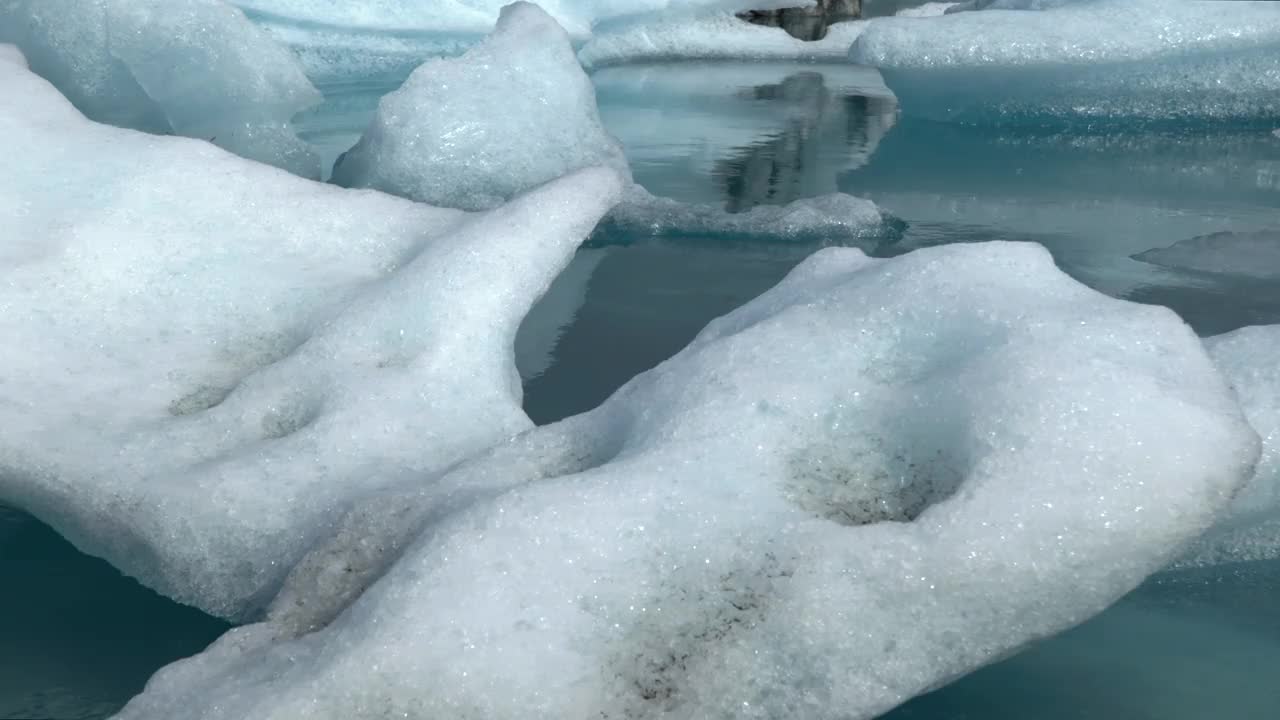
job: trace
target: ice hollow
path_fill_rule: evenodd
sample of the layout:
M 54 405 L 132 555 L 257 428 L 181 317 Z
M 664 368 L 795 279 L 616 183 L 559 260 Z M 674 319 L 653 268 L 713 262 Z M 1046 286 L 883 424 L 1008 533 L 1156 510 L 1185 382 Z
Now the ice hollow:
M 356 146 L 338 160 L 332 181 L 348 187 L 370 187 L 432 204 L 476 210 L 491 208 L 519 193 L 573 170 L 591 166 L 608 166 L 630 178 L 630 172 L 620 144 L 604 130 L 599 118 L 593 87 L 575 57 L 569 37 L 556 21 L 534 4 L 519 2 L 505 8 L 492 35 L 460 57 L 433 60 L 417 68 L 400 89 L 383 98 L 367 131 Z
M 175 134 L 207 140 L 245 157 L 278 166 L 305 177 L 319 178 L 319 158 L 294 134 L 289 122 L 294 114 L 321 101 L 320 94 L 307 79 L 295 55 L 243 16 L 241 11 L 218 0 L 4 0 L 0 2 L 0 43 L 15 43 L 26 56 L 32 70 L 49 80 L 92 120 L 159 134 Z
M 441 475 L 415 479 L 356 506 L 333 536 L 299 564 L 264 624 L 237 629 L 200 655 L 162 670 L 119 716 L 128 719 L 452 717 L 456 718 L 871 718 L 908 698 L 1092 615 L 1135 586 L 1213 522 L 1253 470 L 1259 443 L 1198 339 L 1171 311 L 1110 299 L 1070 280 L 1036 246 L 993 243 L 940 247 L 878 262 L 853 249 L 820 250 L 764 295 L 710 324 L 684 351 L 628 383 L 596 410 L 515 437 Z
M 1115 126 L 1119 127 L 1221 124 L 1264 124 L 1270 128 L 1280 111 L 1280 7 L 1271 2 L 1236 2 L 1140 0 L 1100 0 L 1096 2 L 1048 3 L 1062 6 L 1043 10 L 989 10 L 956 13 L 934 18 L 885 18 L 872 20 L 850 49 L 851 60 L 880 68 L 906 114 L 975 125 L 1030 126 L 1046 128 Z
M 620 178 L 608 169 L 586 169 L 546 184 L 488 213 L 472 214 L 307 181 L 194 140 L 151 135 L 90 123 L 48 83 L 12 62 L 0 62 L 0 148 L 12 162 L 0 182 L 0 334 L 8 348 L 0 374 L 0 503 L 18 507 L 47 522 L 87 553 L 98 555 L 165 595 L 230 619 L 252 618 L 273 597 L 288 570 L 356 498 L 396 480 L 435 472 L 532 425 L 523 412 L 512 347 L 520 321 L 620 193 Z

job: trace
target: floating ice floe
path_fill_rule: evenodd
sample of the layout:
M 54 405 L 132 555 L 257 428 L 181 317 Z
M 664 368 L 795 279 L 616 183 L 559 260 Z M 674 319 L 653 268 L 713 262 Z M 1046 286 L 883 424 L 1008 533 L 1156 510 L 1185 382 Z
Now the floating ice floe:
M 241 11 L 218 0 L 6 0 L 0 3 L 0 43 L 15 43 L 26 56 L 32 70 L 49 80 L 92 120 L 159 134 L 175 134 L 208 140 L 241 156 L 279 166 L 304 177 L 320 177 L 319 159 L 294 134 L 289 122 L 294 114 L 321 101 L 293 53 L 245 18 Z
M 1179 562 L 1179 566 L 1212 564 L 1280 558 L 1280 325 L 1249 327 L 1206 339 L 1205 343 L 1211 356 L 1237 394 L 1247 418 L 1262 439 L 1262 454 L 1253 478 L 1232 502 L 1228 516 L 1197 542 Z
M 632 17 L 599 25 L 579 51 L 579 57 L 584 66 L 591 68 L 632 62 L 711 59 L 832 61 L 846 59 L 850 46 L 865 26 L 865 21 L 852 21 L 833 24 L 821 40 L 802 41 L 777 28 L 747 23 L 726 10 L 698 13 Z
M 348 187 L 370 187 L 424 202 L 472 210 L 491 208 L 523 191 L 585 166 L 608 166 L 629 177 L 629 169 L 621 145 L 603 129 L 596 106 L 594 87 L 576 60 L 568 36 L 559 25 L 536 5 L 519 1 L 504 8 L 494 33 L 461 57 L 431 61 L 417 68 L 401 88 L 381 99 L 375 117 L 359 143 L 337 161 L 332 181 Z
M 167 596 L 227 618 L 250 619 L 273 597 L 288 570 L 356 498 L 405 476 L 424 477 L 532 425 L 523 412 L 512 347 L 520 321 L 620 193 L 621 179 L 610 169 L 586 169 L 536 189 L 490 212 L 474 215 L 311 182 L 228 154 L 206 143 L 118 129 L 86 121 L 51 85 L 12 62 L 0 62 L 0 148 L 12 162 L 0 182 L 0 334 L 6 346 L 0 383 L 0 501 L 44 520 L 86 552 L 99 556 Z
M 267 17 L 291 20 L 311 25 L 387 31 L 401 31 L 414 29 L 479 33 L 487 33 L 495 26 L 501 11 L 511 0 L 355 0 L 340 3 L 329 0 L 230 0 L 233 4 Z M 542 0 L 538 4 L 575 37 L 585 37 L 596 24 L 610 19 L 629 16 L 646 16 L 703 9 L 741 10 L 778 8 L 813 4 L 812 0 Z
M 900 221 L 884 213 L 872 201 L 840 193 L 798 199 L 784 205 L 758 205 L 746 211 L 730 213 L 717 204 L 688 203 L 651 194 L 639 186 L 632 185 L 598 231 L 600 241 L 607 243 L 619 237 L 631 238 L 647 236 L 711 236 L 721 239 L 768 241 L 810 241 L 825 244 L 856 244 L 860 241 L 870 241 L 873 245 L 899 237 L 903 225 Z
M 1220 232 L 1181 241 L 1169 247 L 1149 250 L 1132 256 L 1137 260 L 1172 269 L 1263 279 L 1280 280 L 1280 230 L 1263 230 L 1251 232 Z
M 1272 126 L 1280 111 L 1280 6 L 1272 2 L 1166 2 L 1162 0 L 1104 0 L 1072 3 L 1044 11 L 994 10 L 949 14 L 940 18 L 886 18 L 873 20 L 850 49 L 852 61 L 879 67 L 908 114 L 969 124 L 1043 127 L 1090 126 L 1144 127 L 1211 123 Z
M 898 17 L 934 17 L 946 14 L 948 10 L 963 3 L 941 2 L 927 2 L 914 7 L 902 8 L 894 14 Z
M 1214 521 L 1255 467 L 1259 443 L 1196 336 L 1169 310 L 1110 299 L 1065 277 L 1040 247 L 994 243 L 942 247 L 877 262 L 852 249 L 823 249 L 758 299 L 712 323 L 680 354 L 634 379 L 596 410 L 523 434 L 436 477 L 422 476 L 355 508 L 335 535 L 298 565 L 265 623 L 234 630 L 203 654 L 161 670 L 120 716 L 129 719 L 453 717 L 457 718 L 868 718 L 1037 639 L 1084 620 L 1131 589 Z

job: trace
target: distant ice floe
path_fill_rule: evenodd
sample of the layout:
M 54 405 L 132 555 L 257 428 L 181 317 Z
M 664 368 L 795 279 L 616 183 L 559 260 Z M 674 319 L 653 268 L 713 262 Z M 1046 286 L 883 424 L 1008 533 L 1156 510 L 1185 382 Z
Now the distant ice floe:
M 1017 127 L 1144 127 L 1176 125 L 1273 123 L 1280 111 L 1280 6 L 1270 2 L 1235 2 L 1140 0 L 1099 0 L 1095 2 L 1047 3 L 1052 9 L 961 12 L 934 18 L 885 18 L 872 20 L 850 49 L 851 60 L 880 68 L 907 114 L 960 123 Z
M 247 158 L 278 166 L 305 177 L 320 178 L 319 157 L 297 138 L 289 122 L 296 113 L 322 101 L 294 54 L 232 7 L 218 0 L 9 0 L 0 4 L 0 43 L 15 43 L 25 55 L 32 70 L 49 80 L 92 120 L 159 134 L 175 134 L 207 140 Z
M 583 66 L 594 68 L 633 62 L 707 59 L 820 61 L 844 60 L 852 43 L 867 24 L 863 21 L 850 21 L 833 24 L 821 40 L 802 41 L 777 28 L 751 24 L 726 11 L 659 15 L 655 17 L 634 17 L 597 26 L 578 53 Z

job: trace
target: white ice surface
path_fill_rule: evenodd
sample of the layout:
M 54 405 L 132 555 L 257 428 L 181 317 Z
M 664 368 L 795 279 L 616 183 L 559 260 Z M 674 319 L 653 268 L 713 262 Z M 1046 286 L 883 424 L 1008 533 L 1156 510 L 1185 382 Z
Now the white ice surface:
M 246 18 L 241 11 L 218 0 L 0 0 L 0 43 L 14 43 L 25 53 L 32 70 L 49 80 L 91 119 L 159 134 L 174 134 L 209 140 L 239 155 L 281 167 L 304 177 L 319 178 L 319 159 L 295 136 L 289 123 L 294 114 L 321 101 L 320 93 L 309 82 L 295 55 Z
M 845 60 L 851 45 L 867 24 L 861 20 L 832 24 L 824 38 L 816 41 L 802 41 L 777 28 L 748 23 L 736 17 L 732 12 L 721 11 L 631 18 L 599 25 L 579 51 L 580 61 L 588 68 L 634 62 L 721 59 L 744 60 Z
M 1272 2 L 1236 2 L 1141 0 L 1100 0 L 1041 11 L 1001 10 L 958 13 L 932 18 L 882 18 L 873 20 L 851 47 L 852 61 L 879 67 L 902 103 L 904 113 L 951 121 L 978 124 L 1040 125 L 1151 122 L 1267 122 L 1280 114 L 1280 6 Z
M 1280 325 L 1249 327 L 1206 339 L 1205 343 L 1211 356 L 1235 390 L 1248 420 L 1262 439 L 1262 455 L 1253 478 L 1232 503 L 1228 517 L 1195 543 L 1179 565 L 1198 565 L 1280 558 Z
M 264 15 L 315 24 L 358 29 L 393 30 L 421 30 L 484 33 L 494 27 L 501 9 L 511 0 L 346 0 L 339 2 L 332 0 L 230 0 L 237 5 Z M 763 9 L 813 4 L 812 0 L 542 0 L 539 4 L 574 36 L 585 36 L 596 23 L 615 18 L 638 15 L 645 16 L 702 9 L 740 10 Z
M 11 161 L 0 182 L 0 332 L 4 340 L 0 388 L 0 502 L 27 510 L 78 545 L 166 595 L 227 618 L 250 618 L 272 598 L 290 567 L 356 498 L 405 476 L 427 475 L 528 427 L 511 347 L 521 320 L 619 194 L 621 181 L 613 171 L 591 168 L 550 183 L 488 213 L 474 215 L 311 182 L 232 156 L 202 141 L 154 136 L 88 122 L 46 82 L 11 62 L 0 63 L 0 152 Z
M 846 244 L 862 240 L 881 240 L 894 220 L 885 214 L 871 201 L 846 194 L 835 193 L 809 198 L 798 199 L 784 205 L 758 205 L 742 212 L 727 213 L 722 206 L 706 203 L 688 203 L 652 194 L 633 184 L 624 195 L 623 199 L 608 216 L 605 227 L 622 233 L 622 237 L 631 238 L 647 236 L 682 235 L 714 236 L 724 240 L 787 241 L 805 241 L 829 244 Z
M 629 169 L 620 144 L 604 130 L 597 111 L 594 87 L 576 60 L 568 35 L 537 5 L 521 2 L 506 7 L 492 35 L 460 57 L 434 60 L 420 66 L 398 90 L 384 97 L 368 130 L 356 146 L 337 161 L 332 181 L 348 187 L 370 187 L 431 204 L 474 210 L 494 207 L 512 196 L 573 170 L 591 166 L 608 166 L 629 177 Z
M 1069 280 L 1035 245 L 950 245 L 877 262 L 852 249 L 821 250 L 766 294 L 711 324 L 680 354 L 630 382 L 595 411 L 523 434 L 435 479 L 418 479 L 355 509 L 336 536 L 299 565 L 265 623 L 232 631 L 205 653 L 162 670 L 119 717 L 134 720 L 437 717 L 458 718 L 871 718 L 918 693 L 1090 616 L 1126 592 L 1215 520 L 1253 468 L 1259 444 L 1197 338 L 1171 311 L 1110 299 Z

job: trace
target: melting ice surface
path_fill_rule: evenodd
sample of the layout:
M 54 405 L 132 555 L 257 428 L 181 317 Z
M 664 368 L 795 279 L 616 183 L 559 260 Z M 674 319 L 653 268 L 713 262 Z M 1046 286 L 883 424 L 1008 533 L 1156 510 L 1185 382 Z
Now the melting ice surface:
M 840 189 L 866 196 L 910 223 L 900 239 L 868 248 L 883 255 L 939 244 L 996 238 L 1037 241 L 1050 248 L 1059 264 L 1079 278 L 1114 295 L 1171 304 L 1206 335 L 1247 324 L 1280 322 L 1276 285 L 1264 277 L 1245 278 L 1223 259 L 1221 237 L 1256 239 L 1277 228 L 1273 210 L 1280 195 L 1280 144 L 1268 132 L 1060 135 L 1024 135 L 952 128 L 907 119 L 893 127 L 893 110 L 865 71 L 819 67 L 718 65 L 692 68 L 625 68 L 594 74 L 605 124 L 624 144 L 638 180 L 655 194 L 688 197 L 741 210 Z M 895 711 L 899 718 L 1047 718 L 1068 717 L 1245 718 L 1266 716 L 1278 703 L 1268 672 L 1277 662 L 1280 631 L 1271 599 L 1280 588 L 1280 568 L 1266 560 L 1228 567 L 1199 565 L 1158 576 L 1112 610 L 1089 624 Z M 537 367 L 526 385 L 525 408 L 535 420 L 547 421 L 592 408 L 626 379 L 675 353 L 712 318 L 728 312 L 774 284 L 814 247 L 729 241 L 723 237 L 693 234 L 658 241 L 641 236 L 602 238 L 580 253 L 551 291 L 577 312 L 555 347 L 527 350 L 522 367 Z M 388 74 L 344 82 L 349 112 L 365 113 L 340 151 L 356 139 L 382 89 L 398 85 L 400 77 Z M 628 119 L 645 112 L 680 123 L 664 136 Z M 342 130 L 342 115 L 321 110 L 310 119 L 312 129 Z M 1266 491 L 1249 493 L 1265 508 Z

